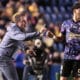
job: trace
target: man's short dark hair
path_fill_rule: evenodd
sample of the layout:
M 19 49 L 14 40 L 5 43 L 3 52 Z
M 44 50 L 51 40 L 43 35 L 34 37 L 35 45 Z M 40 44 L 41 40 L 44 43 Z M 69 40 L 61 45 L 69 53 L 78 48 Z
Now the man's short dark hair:
M 72 10 L 80 8 L 80 2 L 77 2 L 73 5 Z

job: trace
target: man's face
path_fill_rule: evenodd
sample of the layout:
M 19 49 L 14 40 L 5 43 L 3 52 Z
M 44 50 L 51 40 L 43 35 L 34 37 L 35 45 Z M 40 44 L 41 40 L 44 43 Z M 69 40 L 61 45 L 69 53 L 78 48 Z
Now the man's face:
M 26 27 L 28 23 L 27 19 L 27 15 L 25 13 L 25 15 L 20 17 L 20 21 L 18 22 L 19 26 L 22 30 L 25 30 L 25 26 Z
M 74 11 L 75 16 L 77 21 L 80 21 L 80 8 L 76 9 Z

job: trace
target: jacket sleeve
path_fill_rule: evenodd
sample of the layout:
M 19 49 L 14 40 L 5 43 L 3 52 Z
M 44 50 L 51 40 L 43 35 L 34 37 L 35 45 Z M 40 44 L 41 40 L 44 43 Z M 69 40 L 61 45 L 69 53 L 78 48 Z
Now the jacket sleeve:
M 9 34 L 11 38 L 11 39 L 18 40 L 26 40 L 33 39 L 39 36 L 41 34 L 38 32 L 26 33 L 21 32 L 17 31 L 16 31 L 9 33 Z

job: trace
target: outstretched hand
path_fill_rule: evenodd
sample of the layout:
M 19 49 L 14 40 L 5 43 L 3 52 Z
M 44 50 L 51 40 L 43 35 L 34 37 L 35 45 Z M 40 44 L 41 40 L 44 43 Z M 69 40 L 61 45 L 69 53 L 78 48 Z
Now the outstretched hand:
M 44 26 L 42 29 L 41 27 L 40 33 L 43 33 L 47 30 Z
M 48 38 L 53 38 L 53 36 L 54 36 L 52 32 L 48 31 L 47 30 L 46 36 L 50 37 Z
M 51 38 L 56 39 L 55 35 L 50 31 L 43 27 L 43 29 L 42 27 L 40 31 L 41 35 L 40 34 L 41 37 L 45 35 L 47 37 Z
M 47 29 L 43 27 L 42 29 L 41 27 L 40 34 L 41 32 L 40 36 L 42 37 L 47 30 Z

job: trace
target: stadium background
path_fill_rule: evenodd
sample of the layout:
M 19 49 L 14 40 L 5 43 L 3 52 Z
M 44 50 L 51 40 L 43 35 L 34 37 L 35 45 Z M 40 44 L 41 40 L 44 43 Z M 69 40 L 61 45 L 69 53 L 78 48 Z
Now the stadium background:
M 45 27 L 49 30 L 54 33 L 57 38 L 57 40 L 53 41 L 52 40 L 50 39 L 45 38 L 45 35 L 43 41 L 44 39 L 45 44 L 47 47 L 46 49 L 52 57 L 49 63 L 50 67 L 50 73 L 49 71 L 50 80 L 56 80 L 56 76 L 58 72 L 59 74 L 61 64 L 60 63 L 62 62 L 58 62 L 63 59 L 63 53 L 65 42 L 62 42 L 62 39 L 59 37 L 61 32 L 60 31 L 61 25 L 63 21 L 71 18 L 72 16 L 72 5 L 78 0 L 0 0 L 0 36 L 2 33 L 4 33 L 6 31 L 5 26 L 1 26 L 2 23 L 1 20 L 5 21 L 3 20 L 7 21 L 7 17 L 8 18 L 14 22 L 15 22 L 15 14 L 16 16 L 17 12 L 20 12 L 24 10 L 24 6 L 25 7 L 29 14 L 28 20 L 31 25 L 32 26 L 28 27 L 28 31 L 30 32 L 37 31 L 41 31 L 39 30 L 43 27 Z M 19 49 L 14 56 L 13 56 L 15 60 L 15 62 L 14 62 L 17 68 L 21 66 L 21 68 L 23 68 L 22 63 L 22 56 L 24 55 L 18 56 L 20 55 L 19 53 L 23 54 L 22 53 Z M 27 46 L 34 46 L 34 41 L 27 41 L 25 42 Z M 54 58 L 58 59 L 55 62 Z M 0 39 L 2 38 L 1 35 L 0 38 Z M 51 41 L 53 42 L 51 43 L 50 43 Z M 21 63 L 20 64 L 20 65 L 17 64 Z M 59 58 L 60 56 L 60 60 Z M 1 18 L 2 17 L 4 18 Z

